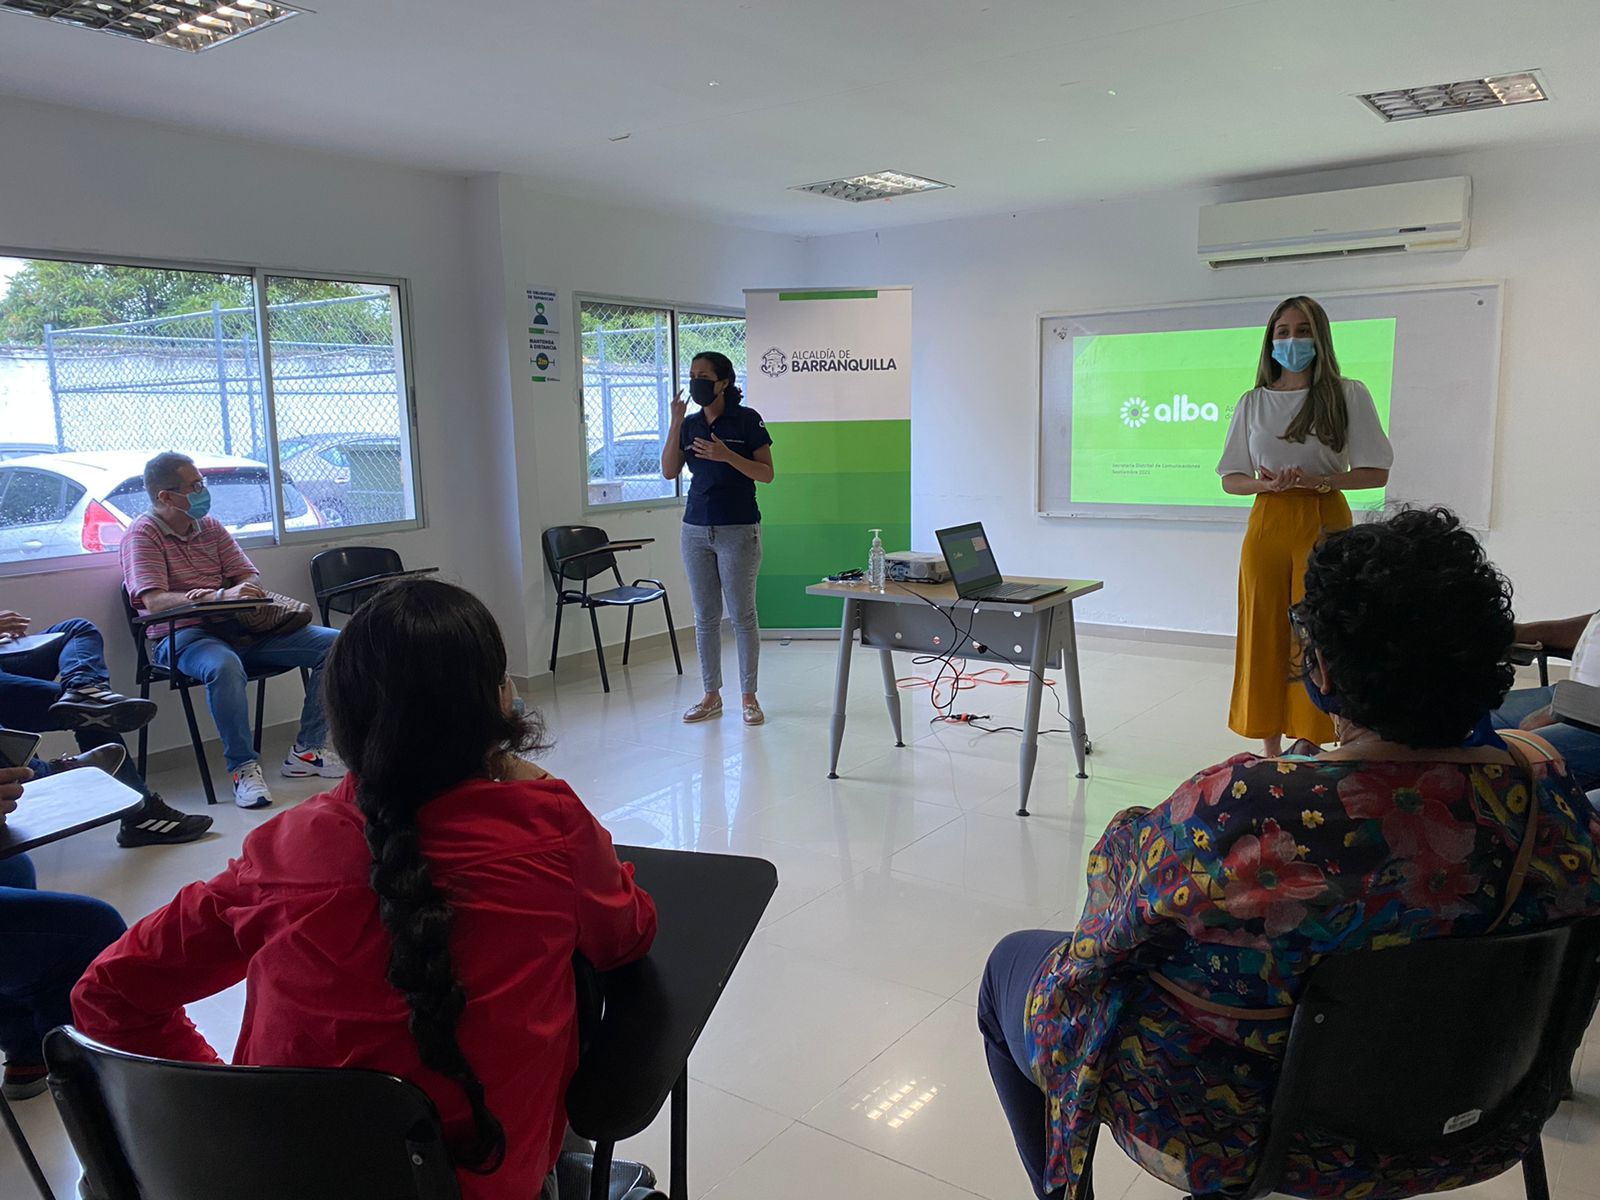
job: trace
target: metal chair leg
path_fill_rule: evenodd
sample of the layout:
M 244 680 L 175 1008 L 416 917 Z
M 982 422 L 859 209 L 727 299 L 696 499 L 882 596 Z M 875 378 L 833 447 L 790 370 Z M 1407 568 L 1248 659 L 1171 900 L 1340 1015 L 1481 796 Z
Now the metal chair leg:
M 141 778 L 145 778 L 148 758 L 148 722 L 139 729 L 138 737 L 137 770 Z M 149 700 L 150 683 L 146 681 L 141 684 L 140 691 L 141 699 Z
M 179 691 L 191 737 L 192 745 L 208 805 L 216 804 L 217 800 L 202 739 L 188 687 L 179 687 Z
M 0 1116 L 36 1189 L 44 1200 L 56 1200 L 45 1175 L 22 1131 L 8 1102 L 0 1095 Z
M 254 738 L 254 748 L 259 757 L 262 748 L 265 706 L 266 678 L 258 680 L 256 703 Z
M 593 634 L 594 644 L 602 680 L 603 690 L 608 694 L 610 690 L 608 676 L 596 611 L 595 607 L 589 607 L 589 612 Z
M 624 654 L 622 660 L 624 666 L 628 665 L 631 646 L 631 634 L 635 611 L 634 606 L 630 605 L 627 610 L 627 617 L 625 631 L 625 639 Z
M 550 672 L 555 674 L 562 617 L 566 605 L 558 598 L 558 602 L 552 641 L 550 663 Z
M 677 674 L 682 675 L 683 669 L 671 613 L 670 602 L 663 590 L 662 599 L 667 630 L 676 666 Z
M 601 1141 L 596 1143 L 591 1167 L 590 1200 L 608 1200 L 609 1196 L 614 1143 L 610 1141 Z
M 1541 1138 L 1536 1136 L 1522 1162 L 1526 1195 L 1529 1200 L 1549 1200 L 1549 1185 Z

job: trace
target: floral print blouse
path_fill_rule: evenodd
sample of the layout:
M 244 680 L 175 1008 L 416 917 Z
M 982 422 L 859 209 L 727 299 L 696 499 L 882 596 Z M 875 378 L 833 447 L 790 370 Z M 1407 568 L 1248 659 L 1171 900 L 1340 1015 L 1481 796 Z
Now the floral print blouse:
M 1533 853 L 1522 887 L 1498 928 L 1514 931 L 1600 910 L 1596 857 L 1600 822 L 1562 763 L 1546 750 L 1527 765 L 1236 758 L 1198 774 L 1155 810 L 1130 809 L 1115 818 L 1089 856 L 1089 893 L 1078 928 L 1043 962 L 1028 999 L 1028 1039 L 1035 1079 L 1047 1094 L 1050 1124 L 1047 1184 L 1077 1188 L 1095 1125 L 1104 1123 L 1125 1151 L 1151 1173 L 1195 1195 L 1244 1186 L 1251 1176 L 1295 1002 L 1308 973 L 1324 955 L 1440 937 L 1482 935 L 1499 919 L 1531 805 L 1537 806 Z M 1389 1197 L 1434 1191 L 1491 1176 L 1517 1162 L 1523 1146 L 1481 1146 L 1471 1161 L 1365 1161 L 1355 1146 L 1296 1146 L 1279 1190 L 1300 1196 Z

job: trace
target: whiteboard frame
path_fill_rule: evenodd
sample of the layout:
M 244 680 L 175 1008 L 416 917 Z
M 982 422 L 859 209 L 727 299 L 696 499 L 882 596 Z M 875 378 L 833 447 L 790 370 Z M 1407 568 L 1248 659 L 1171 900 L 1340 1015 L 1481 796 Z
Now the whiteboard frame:
M 1043 387 L 1043 325 L 1048 321 L 1077 317 L 1099 317 L 1164 310 L 1196 309 L 1227 304 L 1278 304 L 1285 294 L 1275 293 L 1154 304 L 1118 305 L 1101 308 L 1041 311 L 1034 320 L 1034 417 L 1035 451 L 1032 457 L 1034 515 L 1055 519 L 1123 521 L 1127 520 L 1173 522 L 1189 526 L 1199 525 L 1238 526 L 1247 522 L 1251 507 L 1218 507 L 1212 512 L 1196 512 L 1193 505 L 1179 510 L 1149 505 L 1149 511 L 1091 512 L 1045 508 L 1043 494 L 1044 410 Z M 1496 291 L 1495 332 L 1491 348 L 1492 379 L 1489 400 L 1491 466 L 1488 502 L 1489 520 L 1481 528 L 1469 523 L 1469 527 L 1485 533 L 1492 524 L 1495 504 L 1495 477 L 1499 454 L 1498 430 L 1507 281 L 1503 278 L 1480 278 L 1412 284 L 1379 285 L 1319 292 L 1320 297 L 1361 297 L 1387 293 L 1413 294 L 1489 287 Z M 1354 514 L 1356 521 L 1372 518 L 1360 512 Z

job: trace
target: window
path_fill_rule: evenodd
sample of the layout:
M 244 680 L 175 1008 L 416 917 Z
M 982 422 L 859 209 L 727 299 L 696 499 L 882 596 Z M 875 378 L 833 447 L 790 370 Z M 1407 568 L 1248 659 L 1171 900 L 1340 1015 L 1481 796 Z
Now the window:
M 665 500 L 683 494 L 683 479 L 662 479 L 659 465 L 663 442 L 670 425 L 670 402 L 679 389 L 685 389 L 693 356 L 712 349 L 729 355 L 742 387 L 745 363 L 743 315 L 616 301 L 582 300 L 580 304 L 582 335 L 582 386 L 587 472 L 587 502 L 590 508 Z
M 402 287 L 395 283 L 0 256 L 0 514 L 0 564 L 112 551 L 133 519 L 149 509 L 141 478 L 145 460 L 164 449 L 192 454 L 213 493 L 213 514 L 239 536 L 264 540 L 316 535 L 333 526 L 391 526 L 417 521 L 418 509 L 402 318 Z

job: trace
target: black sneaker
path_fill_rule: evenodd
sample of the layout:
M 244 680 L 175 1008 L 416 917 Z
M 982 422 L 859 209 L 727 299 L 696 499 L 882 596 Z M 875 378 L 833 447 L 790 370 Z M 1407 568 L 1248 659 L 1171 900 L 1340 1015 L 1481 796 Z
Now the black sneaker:
M 117 838 L 118 845 L 125 848 L 153 845 L 174 845 L 195 841 L 212 828 L 213 817 L 202 815 L 186 814 L 170 806 L 157 794 L 152 793 L 136 811 L 123 819 Z
M 70 729 L 93 727 L 115 732 L 130 732 L 142 728 L 153 719 L 158 706 L 151 700 L 129 698 L 110 690 L 103 684 L 87 684 L 67 688 L 56 702 L 50 706 L 49 712 L 61 721 L 61 728 Z

